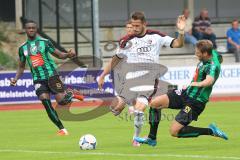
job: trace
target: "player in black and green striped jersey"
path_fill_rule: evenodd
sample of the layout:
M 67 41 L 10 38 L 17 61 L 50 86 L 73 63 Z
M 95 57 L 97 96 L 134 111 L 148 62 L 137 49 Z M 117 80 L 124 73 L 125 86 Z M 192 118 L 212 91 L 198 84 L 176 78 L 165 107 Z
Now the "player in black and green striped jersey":
M 19 51 L 19 57 L 21 62 L 27 61 L 28 64 L 30 68 L 34 82 L 35 81 L 47 79 L 50 77 L 58 74 L 56 71 L 56 65 L 52 58 L 51 57 L 50 55 L 52 52 L 53 54 L 55 49 L 50 41 L 41 37 L 38 36 L 33 40 L 28 39 L 25 43 L 20 46 Z
M 67 53 L 59 51 L 58 49 L 55 49 L 51 42 L 47 39 L 42 38 L 37 35 L 37 24 L 33 21 L 28 21 L 25 25 L 25 30 L 28 38 L 26 42 L 22 44 L 19 48 L 19 63 L 17 72 L 15 78 L 11 79 L 11 84 L 12 86 L 16 85 L 17 81 L 23 73 L 25 69 L 25 63 L 27 62 L 30 68 L 32 75 L 35 89 L 38 97 L 41 101 L 45 108 L 49 117 L 54 124 L 59 128 L 58 135 L 68 135 L 67 131 L 58 117 L 58 114 L 52 106 L 50 99 L 50 93 L 54 94 L 55 98 L 59 105 L 63 106 L 69 104 L 74 97 L 82 101 L 83 97 L 72 90 L 65 90 L 64 86 L 59 77 L 56 67 L 56 65 L 51 56 L 52 55 L 60 59 L 72 58 L 76 56 L 75 52 L 71 48 Z
M 227 135 L 222 131 L 214 124 L 210 124 L 208 128 L 202 128 L 190 126 L 189 125 L 193 120 L 197 120 L 199 115 L 201 114 L 204 109 L 206 104 L 208 101 L 212 91 L 213 86 L 218 78 L 221 70 L 222 57 L 213 49 L 213 45 L 211 41 L 207 40 L 201 40 L 196 44 L 195 53 L 198 58 L 200 62 L 198 64 L 196 69 L 195 74 L 191 83 L 187 88 L 181 91 L 177 90 L 173 90 L 164 95 L 156 97 L 152 100 L 150 104 L 152 108 L 163 108 L 180 109 L 180 112 L 176 116 L 170 128 L 170 132 L 172 136 L 180 138 L 197 137 L 201 135 L 209 135 L 218 137 L 222 138 L 226 140 L 228 139 Z M 150 144 L 148 145 L 155 146 L 157 141 L 150 138 L 144 138 L 137 137 L 135 140 L 141 143 Z

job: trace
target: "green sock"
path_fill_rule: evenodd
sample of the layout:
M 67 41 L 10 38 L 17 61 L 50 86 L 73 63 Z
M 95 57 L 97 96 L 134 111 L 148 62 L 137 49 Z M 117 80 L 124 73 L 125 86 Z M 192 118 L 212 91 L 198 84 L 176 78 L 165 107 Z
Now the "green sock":
M 58 115 L 57 113 L 52 106 L 51 101 L 48 99 L 44 99 L 43 98 L 42 103 L 44 106 L 48 115 L 48 116 L 51 120 L 59 129 L 63 129 L 64 127 L 59 118 L 58 119 Z
M 151 139 L 155 140 L 157 136 L 157 134 L 159 123 L 161 119 L 161 109 L 155 109 L 150 107 L 149 112 L 149 117 L 150 131 L 148 137 L 148 138 L 152 138 Z
M 178 134 L 178 138 L 186 138 L 197 137 L 201 135 L 212 135 L 213 133 L 211 129 L 209 128 L 201 128 L 189 126 L 186 126 L 184 127 L 180 130 Z

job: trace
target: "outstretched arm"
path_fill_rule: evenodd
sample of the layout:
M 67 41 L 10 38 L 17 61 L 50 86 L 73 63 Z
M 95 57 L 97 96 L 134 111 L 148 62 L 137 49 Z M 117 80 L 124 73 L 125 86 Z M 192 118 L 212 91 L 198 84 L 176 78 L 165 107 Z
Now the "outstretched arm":
M 10 84 L 11 86 L 15 86 L 17 81 L 22 75 L 23 74 L 25 69 L 25 65 L 26 61 L 22 61 L 18 60 L 18 68 L 16 73 L 15 78 L 10 79 Z
M 184 31 L 186 23 L 186 20 L 184 16 L 182 15 L 180 15 L 177 20 L 176 26 L 178 30 L 178 38 L 174 40 L 172 44 L 172 48 L 181 48 L 184 44 Z
M 71 49 L 67 52 L 61 52 L 60 50 L 56 49 L 55 49 L 53 53 L 51 54 L 57 58 L 61 59 L 72 58 L 76 56 L 76 54 L 74 50 L 72 49 Z
M 207 87 L 213 84 L 214 80 L 214 78 L 212 76 L 208 75 L 207 75 L 205 80 L 204 80 L 200 82 L 193 82 L 190 84 L 191 86 L 202 87 Z

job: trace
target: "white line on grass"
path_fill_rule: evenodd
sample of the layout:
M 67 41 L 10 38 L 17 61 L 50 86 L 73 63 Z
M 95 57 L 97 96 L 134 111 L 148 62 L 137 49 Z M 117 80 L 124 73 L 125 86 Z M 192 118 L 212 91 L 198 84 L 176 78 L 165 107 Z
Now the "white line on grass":
M 171 154 L 136 154 L 112 153 L 94 152 L 85 151 L 73 152 L 64 152 L 50 151 L 46 151 L 28 150 L 10 149 L 0 149 L 0 153 L 8 152 L 11 153 L 29 153 L 48 154 L 56 154 L 75 155 L 89 155 L 106 156 L 110 156 L 129 157 L 169 157 L 180 158 L 184 158 L 207 159 L 219 159 L 240 160 L 240 157 L 236 157 L 220 156 L 199 155 L 189 155 Z

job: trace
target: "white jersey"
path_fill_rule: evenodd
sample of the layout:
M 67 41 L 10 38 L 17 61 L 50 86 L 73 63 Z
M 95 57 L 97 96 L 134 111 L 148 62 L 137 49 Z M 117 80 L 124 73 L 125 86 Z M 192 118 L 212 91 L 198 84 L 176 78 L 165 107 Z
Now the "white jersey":
M 148 100 L 156 93 L 157 89 L 159 75 L 158 70 L 160 70 L 159 65 L 154 65 L 159 63 L 159 55 L 163 46 L 170 47 L 174 39 L 161 33 L 157 31 L 147 30 L 146 34 L 140 37 L 141 36 L 132 35 L 123 37 L 120 41 L 118 50 L 117 51 L 116 56 L 123 59 L 119 65 L 114 69 L 114 82 L 116 91 L 119 96 L 124 98 L 127 104 L 132 104 L 136 98 L 140 97 L 144 97 Z
M 123 37 L 120 41 L 120 44 L 118 49 L 117 50 L 116 55 L 120 58 L 126 58 L 126 62 L 129 63 L 158 63 L 159 59 L 159 55 L 163 46 L 170 47 L 174 39 L 174 38 L 165 35 L 160 33 L 161 32 L 151 30 L 147 30 L 145 35 L 141 36 L 133 35 Z

